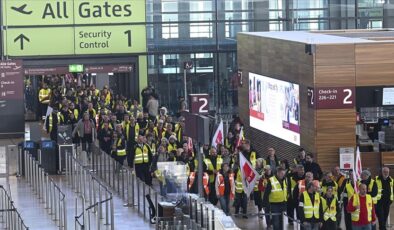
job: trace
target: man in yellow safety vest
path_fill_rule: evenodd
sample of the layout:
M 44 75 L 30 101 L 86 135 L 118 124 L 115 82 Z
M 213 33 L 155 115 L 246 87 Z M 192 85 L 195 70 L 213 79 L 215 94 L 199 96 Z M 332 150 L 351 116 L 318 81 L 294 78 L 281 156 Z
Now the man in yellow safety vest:
M 310 182 L 306 186 L 306 191 L 303 192 L 300 197 L 298 210 L 299 218 L 305 229 L 314 230 L 318 230 L 321 225 L 323 213 L 323 209 L 321 203 L 321 199 L 320 195 L 317 191 L 316 183 Z

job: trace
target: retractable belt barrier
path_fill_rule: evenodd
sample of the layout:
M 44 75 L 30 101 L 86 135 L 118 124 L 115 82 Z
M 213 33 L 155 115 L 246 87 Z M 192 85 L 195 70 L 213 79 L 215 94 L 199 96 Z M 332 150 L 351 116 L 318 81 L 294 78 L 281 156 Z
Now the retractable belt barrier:
M 15 207 L 13 202 L 11 196 L 1 184 L 0 186 L 0 227 L 5 229 L 16 230 L 27 230 L 29 229 L 25 224 L 20 214 Z
M 92 170 L 100 179 L 106 183 L 122 198 L 125 203 L 124 206 L 132 207 L 137 209 L 139 213 L 143 214 L 144 219 L 149 219 L 151 223 L 155 223 L 155 213 L 158 213 L 157 210 L 159 199 L 162 200 L 162 198 L 158 192 L 137 177 L 133 169 L 121 164 L 101 150 L 96 153 L 92 154 Z M 147 202 L 147 197 L 154 199 L 154 207 Z
M 44 169 L 30 154 L 25 151 L 24 154 L 24 167 L 25 177 L 27 182 L 31 185 L 32 189 L 36 194 L 41 202 L 45 204 L 45 209 L 47 209 L 50 216 L 53 221 L 55 221 L 59 229 L 63 230 L 67 230 L 67 219 L 66 202 L 65 195 L 60 188 L 47 173 L 45 173 Z
M 115 229 L 114 224 L 114 212 L 113 195 L 106 185 L 103 184 L 91 171 L 88 167 L 86 167 L 71 153 L 65 152 L 66 173 L 67 181 L 74 191 L 80 195 L 82 207 L 81 215 L 77 213 L 78 207 L 78 197 L 76 200 L 76 206 L 75 225 L 76 229 L 90 229 L 91 223 L 91 213 L 95 214 L 95 222 L 97 230 L 101 230 L 101 221 L 104 220 L 103 224 L 113 230 Z M 85 209 L 85 201 L 89 205 Z

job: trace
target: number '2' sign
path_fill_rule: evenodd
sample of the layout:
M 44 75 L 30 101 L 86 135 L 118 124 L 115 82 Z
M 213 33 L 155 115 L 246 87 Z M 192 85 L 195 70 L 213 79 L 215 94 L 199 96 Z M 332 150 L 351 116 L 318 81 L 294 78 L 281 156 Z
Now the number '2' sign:
M 190 113 L 199 114 L 208 114 L 209 112 L 209 95 L 207 94 L 189 94 L 189 109 Z
M 355 91 L 355 87 L 322 87 L 320 88 L 308 88 L 308 103 L 309 107 L 312 107 L 318 109 L 336 109 L 353 108 L 355 104 L 355 97 L 354 95 Z

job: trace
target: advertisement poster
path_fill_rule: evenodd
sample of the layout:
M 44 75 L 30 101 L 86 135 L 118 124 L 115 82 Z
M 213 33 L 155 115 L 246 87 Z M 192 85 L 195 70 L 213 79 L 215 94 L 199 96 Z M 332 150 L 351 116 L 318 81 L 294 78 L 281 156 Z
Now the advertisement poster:
M 299 85 L 259 75 L 253 73 L 249 73 L 249 100 L 250 122 L 250 126 L 257 129 L 285 140 L 297 145 L 300 145 L 300 114 Z

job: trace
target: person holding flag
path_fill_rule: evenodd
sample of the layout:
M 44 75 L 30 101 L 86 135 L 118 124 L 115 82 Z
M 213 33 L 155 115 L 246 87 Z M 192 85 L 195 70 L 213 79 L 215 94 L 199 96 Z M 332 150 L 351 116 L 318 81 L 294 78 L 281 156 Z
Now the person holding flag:
M 248 198 L 253 190 L 256 182 L 260 179 L 258 174 L 251 164 L 243 154 L 241 151 L 239 154 L 239 167 L 236 171 L 235 192 L 235 199 L 234 203 L 235 209 L 235 214 L 239 214 L 240 207 L 242 207 L 243 214 L 243 218 L 247 219 L 246 212 L 247 214 L 247 206 Z
M 221 156 L 217 155 L 217 150 L 215 147 L 211 147 L 210 151 L 210 155 L 204 159 L 205 168 L 206 168 L 205 172 L 209 175 L 209 187 L 211 191 L 215 191 L 215 182 L 217 174 L 221 169 L 223 162 L 223 158 L 222 160 Z M 209 194 L 209 201 L 214 205 L 218 204 L 218 199 L 215 192 L 213 192 Z
M 285 169 L 279 166 L 277 169 L 276 175 L 270 178 L 264 193 L 263 202 L 264 206 L 269 208 L 270 212 L 275 214 L 279 214 L 287 210 L 287 185 L 285 177 Z M 282 215 L 273 215 L 272 218 L 273 230 L 282 230 L 283 222 Z

